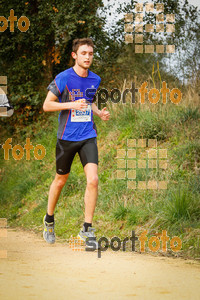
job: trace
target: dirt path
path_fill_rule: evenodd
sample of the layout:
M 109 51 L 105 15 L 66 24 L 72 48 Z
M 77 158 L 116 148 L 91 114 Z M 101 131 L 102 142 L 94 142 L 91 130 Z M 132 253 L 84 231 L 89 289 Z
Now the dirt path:
M 197 262 L 161 257 L 155 257 L 148 255 L 131 252 L 130 253 L 116 252 L 109 251 L 102 253 L 102 257 L 98 258 L 96 252 L 76 252 L 71 249 L 65 244 L 57 243 L 53 245 L 48 245 L 43 239 L 41 235 L 37 235 L 31 232 L 21 231 L 16 231 L 9 229 L 7 238 L 0 238 L 0 250 L 5 249 L 9 252 L 7 258 L 0 258 L 0 299 L 5 300 L 10 299 L 21 300 L 38 299 L 36 300 L 71 299 L 139 299 L 143 300 L 148 299 L 160 300 L 165 299 L 182 299 L 193 300 L 200 299 L 200 266 Z

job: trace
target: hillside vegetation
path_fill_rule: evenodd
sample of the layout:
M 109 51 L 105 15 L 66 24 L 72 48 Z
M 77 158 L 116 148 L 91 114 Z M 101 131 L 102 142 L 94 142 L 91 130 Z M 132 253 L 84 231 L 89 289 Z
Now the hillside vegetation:
M 196 258 L 200 257 L 199 239 L 200 235 L 200 131 L 200 116 L 198 95 L 191 91 L 184 93 L 181 104 L 177 105 L 169 102 L 165 104 L 159 103 L 155 105 L 148 103 L 141 105 L 137 99 L 136 104 L 132 104 L 129 98 L 126 104 L 114 104 L 107 102 L 107 107 L 111 114 L 109 122 L 102 122 L 98 117 L 94 117 L 97 126 L 98 134 L 99 160 L 99 195 L 93 225 L 96 229 L 97 237 L 105 236 L 109 239 L 116 235 L 121 239 L 131 235 L 131 231 L 135 230 L 137 236 L 148 229 L 148 236 L 160 236 L 163 230 L 167 230 L 168 237 L 178 236 L 182 241 L 182 250 L 176 253 L 172 251 L 168 242 L 168 254 Z M 46 156 L 41 160 L 36 160 L 32 150 L 30 161 L 26 160 L 25 153 L 21 160 L 15 160 L 12 156 L 12 150 L 9 151 L 10 159 L 5 161 L 3 149 L 0 149 L 0 176 L 1 203 L 0 218 L 8 218 L 8 225 L 32 229 L 38 232 L 43 230 L 42 220 L 46 211 L 49 187 L 55 175 L 55 149 L 57 128 L 58 124 L 58 113 L 43 113 L 43 118 L 31 125 L 18 129 L 12 137 L 12 147 L 17 144 L 24 146 L 28 137 L 35 148 L 38 143 L 46 148 Z M 154 190 L 128 189 L 126 180 L 117 179 L 117 149 L 125 149 L 127 139 L 157 139 L 158 149 L 168 149 L 168 168 L 157 174 L 153 171 L 148 173 L 148 179 L 158 179 L 163 180 L 167 178 L 168 186 L 166 190 Z M 69 239 L 71 235 L 76 236 L 84 220 L 84 193 L 86 185 L 86 180 L 78 155 L 76 155 L 69 178 L 62 192 L 55 211 L 55 218 L 56 224 L 55 231 L 57 237 L 65 241 Z M 145 170 L 137 170 L 137 180 L 143 180 Z M 3 144 L 8 137 L 6 134 L 1 143 Z M 139 252 L 139 242 L 135 247 Z

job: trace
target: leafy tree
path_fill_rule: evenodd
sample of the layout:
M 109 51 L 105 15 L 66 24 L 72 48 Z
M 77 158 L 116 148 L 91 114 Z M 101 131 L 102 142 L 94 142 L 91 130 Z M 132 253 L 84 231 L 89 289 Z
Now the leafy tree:
M 8 96 L 15 109 L 15 112 L 12 118 L 6 119 L 1 118 L 1 122 L 9 128 L 14 128 L 28 123 L 37 119 L 43 103 L 46 92 L 46 87 L 56 74 L 72 65 L 70 55 L 73 38 L 91 37 L 98 46 L 104 47 L 103 43 L 100 43 L 101 38 L 105 40 L 103 29 L 105 20 L 97 15 L 97 9 L 103 7 L 102 0 L 89 0 L 86 2 L 82 0 L 63 1 L 59 0 L 52 1 L 40 0 L 21 1 L 11 0 L 9 2 L 0 0 L 0 14 L 8 19 L 12 8 L 18 20 L 21 16 L 26 16 L 30 21 L 30 28 L 25 32 L 21 32 L 18 28 L 16 20 L 14 23 L 14 32 L 11 32 L 9 27 L 4 32 L 0 32 L 0 74 L 8 77 Z M 0 26 L 4 26 L 1 21 Z M 104 52 L 99 49 L 99 53 Z
M 200 13 L 195 6 L 189 4 L 187 0 L 183 3 L 180 1 L 163 0 L 164 8 L 164 15 L 169 14 L 175 14 L 175 33 L 171 34 L 163 33 L 145 33 L 143 44 L 151 44 L 155 45 L 160 44 L 175 44 L 176 54 L 168 54 L 164 53 L 160 54 L 155 54 L 135 53 L 135 43 L 125 44 L 125 37 L 124 26 L 125 22 L 124 17 L 118 21 L 109 33 L 109 35 L 114 42 L 115 45 L 117 40 L 117 48 L 113 47 L 107 50 L 109 51 L 120 50 L 120 55 L 112 55 L 112 60 L 111 65 L 115 64 L 115 68 L 119 71 L 122 79 L 127 78 L 132 79 L 136 76 L 140 77 L 141 81 L 147 80 L 148 77 L 152 78 L 152 67 L 159 61 L 161 77 L 166 79 L 177 80 L 176 84 L 180 84 L 180 79 L 185 79 L 187 80 L 194 77 L 197 86 L 197 84 L 200 72 L 200 45 L 199 32 L 200 26 L 199 21 L 200 17 Z M 117 11 L 120 14 L 133 13 L 133 22 L 135 19 L 135 6 L 138 1 L 132 0 L 127 4 L 125 3 L 121 3 Z M 144 14 L 143 24 L 155 24 L 156 20 L 155 13 Z M 155 0 L 154 5 L 161 3 L 160 0 Z M 145 4 L 150 1 L 145 1 L 144 4 Z M 116 83 L 116 77 L 114 80 Z

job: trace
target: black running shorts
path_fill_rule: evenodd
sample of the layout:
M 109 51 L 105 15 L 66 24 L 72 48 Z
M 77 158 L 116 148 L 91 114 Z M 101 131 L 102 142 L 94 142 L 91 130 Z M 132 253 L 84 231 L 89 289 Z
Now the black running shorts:
M 69 173 L 71 168 L 72 163 L 76 153 L 78 152 L 83 167 L 88 163 L 94 163 L 98 165 L 98 155 L 97 142 L 96 137 L 88 139 L 81 141 L 69 141 L 58 139 L 57 138 L 56 151 L 56 172 L 61 175 L 63 175 Z

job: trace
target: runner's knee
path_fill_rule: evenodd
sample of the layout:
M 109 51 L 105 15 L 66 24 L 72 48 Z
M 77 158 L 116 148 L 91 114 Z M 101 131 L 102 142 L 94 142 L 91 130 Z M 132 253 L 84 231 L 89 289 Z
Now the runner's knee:
M 98 185 L 98 176 L 96 175 L 92 176 L 87 178 L 87 185 L 90 187 L 97 187 Z
M 56 181 L 55 179 L 55 183 L 58 188 L 63 188 L 66 182 L 66 180 L 57 179 Z
M 63 188 L 67 180 L 68 176 L 64 175 L 60 176 L 57 175 L 55 178 L 54 182 L 58 188 Z

